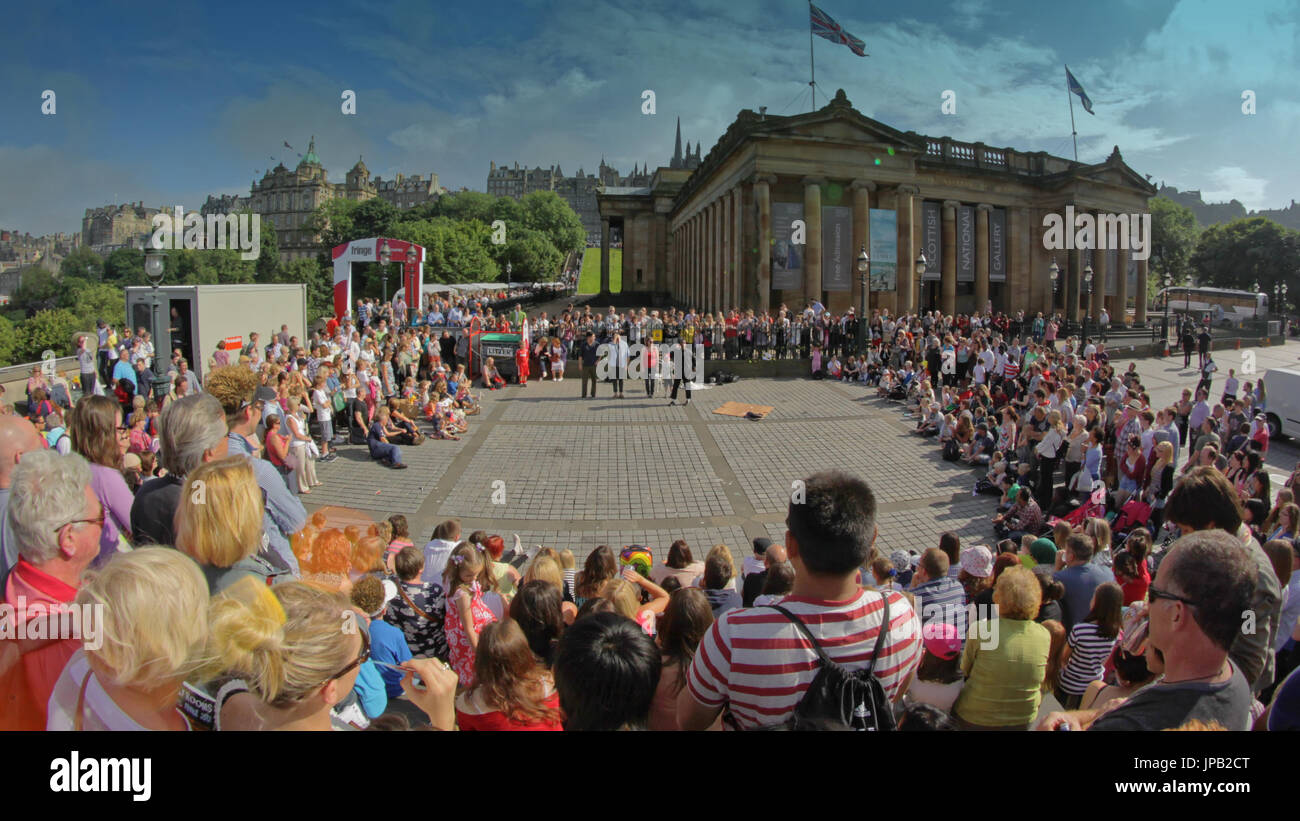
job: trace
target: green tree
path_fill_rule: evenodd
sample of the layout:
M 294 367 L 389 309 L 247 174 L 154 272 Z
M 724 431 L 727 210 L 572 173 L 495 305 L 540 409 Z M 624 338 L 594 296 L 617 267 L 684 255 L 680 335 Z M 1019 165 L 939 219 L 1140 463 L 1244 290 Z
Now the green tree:
M 0 367 L 16 364 L 20 364 L 16 359 L 16 353 L 19 347 L 19 336 L 14 324 L 4 317 L 0 317 Z
M 1190 209 L 1165 197 L 1155 197 L 1150 200 L 1149 206 L 1152 217 L 1151 258 L 1151 275 L 1148 279 L 1149 296 L 1154 297 L 1163 287 L 1164 273 L 1169 272 L 1173 284 L 1187 284 L 1191 271 L 1190 260 L 1201 231 L 1194 214 Z
M 279 257 L 277 232 L 274 225 L 268 220 L 260 220 L 259 234 L 260 238 L 259 249 L 259 254 L 255 262 L 255 280 L 260 283 L 269 283 L 276 282 L 280 274 L 281 262 Z
M 447 217 L 436 217 L 431 219 L 397 223 L 394 227 L 393 237 L 415 243 L 424 247 L 426 252 L 425 271 L 426 278 L 433 282 L 445 283 L 489 282 L 500 279 L 500 270 L 488 250 L 490 246 L 490 228 L 482 222 L 451 219 Z
M 437 215 L 459 220 L 471 220 L 489 224 L 493 218 L 493 210 L 496 198 L 484 192 L 464 191 L 443 196 L 438 199 L 436 205 Z
M 561 255 L 581 249 L 585 246 L 586 232 L 579 218 L 567 202 L 552 191 L 538 191 L 526 195 L 521 201 L 525 214 L 525 226 L 532 229 L 543 232 Z
M 1251 217 L 1209 227 L 1201 234 L 1190 263 L 1198 275 L 1198 281 L 1205 285 L 1251 291 L 1257 285 L 1260 292 L 1271 294 L 1278 283 L 1287 282 L 1289 287 L 1294 287 L 1296 271 L 1300 269 L 1300 244 L 1296 233 L 1264 217 Z
M 93 329 L 97 320 L 102 318 L 114 325 L 120 324 L 125 318 L 125 292 L 123 288 L 108 283 L 92 282 L 82 279 L 72 278 L 67 280 L 59 298 L 58 307 L 68 309 L 76 318 L 83 329 Z
M 396 207 L 387 201 L 376 197 L 359 204 L 352 213 L 353 229 L 356 235 L 348 237 L 349 240 L 362 238 L 390 236 L 393 225 L 397 222 L 400 213 Z
M 298 259 L 290 262 L 284 267 L 279 281 L 306 284 L 306 293 L 308 317 L 309 323 L 318 318 L 333 314 L 332 271 L 320 265 L 317 261 L 309 259 Z
M 53 273 L 38 265 L 33 265 L 21 270 L 19 277 L 19 285 L 14 295 L 14 303 L 24 309 L 29 316 L 40 311 L 54 308 L 58 301 L 61 286 Z
M 551 281 L 558 273 L 564 258 L 543 232 L 527 228 L 520 228 L 508 234 L 508 242 L 499 246 L 491 246 L 494 250 L 500 249 L 494 258 L 499 268 L 503 271 L 508 263 L 512 266 L 510 277 L 511 281 Z
M 22 362 L 32 362 L 40 360 L 45 350 L 52 350 L 58 356 L 70 355 L 73 349 L 72 340 L 74 332 L 92 329 L 82 327 L 72 312 L 66 309 L 41 310 L 18 327 L 17 358 Z
M 144 272 L 144 254 L 142 250 L 131 248 L 119 248 L 112 252 L 105 261 L 103 280 L 107 282 L 114 282 L 123 286 L 148 284 Z
M 65 281 L 77 278 L 93 281 L 103 280 L 104 268 L 104 260 L 87 246 L 79 246 L 61 261 L 60 274 Z
M 323 249 L 323 261 L 328 261 L 331 248 L 357 238 L 364 238 L 365 234 L 358 232 L 353 216 L 359 204 L 354 200 L 334 199 L 325 202 L 309 217 L 306 224 L 309 230 L 320 236 Z

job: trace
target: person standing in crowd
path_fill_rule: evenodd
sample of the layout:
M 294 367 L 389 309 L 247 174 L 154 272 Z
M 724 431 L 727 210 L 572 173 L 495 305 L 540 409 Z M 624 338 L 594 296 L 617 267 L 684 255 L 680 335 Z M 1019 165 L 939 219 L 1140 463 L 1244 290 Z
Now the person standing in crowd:
M 136 493 L 131 510 L 131 528 L 136 544 L 175 544 L 174 518 L 185 477 L 201 464 L 225 458 L 229 451 L 228 430 L 225 413 L 219 401 L 209 394 L 199 394 L 178 400 L 164 410 L 160 418 L 160 462 L 167 475 L 147 480 Z
M 194 563 L 176 551 L 163 547 L 147 547 L 116 558 L 101 570 L 88 572 L 76 594 L 76 606 L 96 608 L 102 615 L 98 626 L 104 639 L 97 644 L 87 643 L 71 657 L 52 690 L 46 729 L 64 731 L 174 731 L 191 729 L 179 706 L 183 681 L 200 667 L 208 638 L 208 586 Z
M 251 464 L 258 485 L 264 496 L 263 530 L 268 540 L 268 548 L 263 557 L 296 576 L 299 572 L 299 563 L 290 546 L 289 536 L 301 530 L 307 520 L 306 510 L 301 501 L 291 492 L 292 444 L 279 430 L 279 414 L 266 415 L 265 448 L 269 459 L 256 458 L 256 433 L 264 414 L 264 402 L 257 397 L 259 382 L 258 375 L 238 365 L 215 369 L 207 378 L 207 393 L 219 401 L 224 412 L 228 431 L 228 454 L 241 455 Z
M 43 449 L 42 439 L 30 421 L 17 415 L 0 415 L 0 579 L 4 578 L 18 561 L 18 545 L 6 515 L 10 499 L 10 488 L 15 470 L 25 454 Z
M 1184 534 L 1210 530 L 1222 530 L 1237 539 L 1240 551 L 1254 564 L 1257 574 L 1248 609 L 1254 630 L 1236 630 L 1236 639 L 1228 646 L 1233 663 L 1256 693 L 1263 691 L 1273 683 L 1275 667 L 1273 639 L 1277 634 L 1281 616 L 1281 587 L 1271 562 L 1243 521 L 1240 499 L 1227 479 L 1215 468 L 1203 466 L 1195 468 L 1177 483 L 1170 495 L 1165 509 L 1167 521 L 1179 528 Z M 1242 608 L 1237 615 L 1239 626 L 1247 610 Z M 1152 595 L 1156 586 L 1154 582 L 1148 592 Z
M 49 449 L 28 453 L 13 472 L 6 517 L 19 555 L 4 584 L 4 602 L 14 609 L 9 618 L 17 634 L 59 636 L 55 624 L 34 625 L 36 618 L 54 622 L 75 603 L 84 572 L 99 555 L 105 512 L 92 487 L 93 478 L 88 462 L 78 454 L 62 455 Z M 33 725 L 14 729 L 38 729 L 45 725 L 49 698 L 66 664 L 84 643 L 80 637 L 65 636 L 28 648 L 21 655 L 22 677 L 15 682 L 21 691 L 9 694 L 21 706 L 23 717 Z
M 1251 608 L 1257 570 L 1254 562 L 1235 537 L 1218 529 L 1190 533 L 1175 543 L 1160 564 L 1155 581 L 1151 584 L 1146 657 L 1151 668 L 1163 670 L 1162 676 L 1112 709 L 1049 713 L 1039 722 L 1037 730 L 1057 730 L 1064 724 L 1075 730 L 1171 730 L 1193 720 L 1239 731 L 1249 729 L 1253 696 L 1248 680 L 1230 657 L 1230 648 L 1240 640 L 1242 614 Z
M 865 482 L 837 471 L 812 475 L 805 482 L 804 504 L 789 504 L 785 546 L 796 572 L 794 592 L 781 604 L 823 644 L 823 651 L 850 669 L 858 669 L 871 660 L 889 698 L 895 699 L 919 662 L 922 650 L 920 621 L 901 593 L 882 594 L 864 590 L 858 583 L 859 569 L 870 557 L 877 534 L 875 496 Z M 818 656 L 797 626 L 787 619 L 772 619 L 768 610 L 743 608 L 724 613 L 705 634 L 693 659 L 677 705 L 678 724 L 683 730 L 702 730 L 712 725 L 725 708 L 740 728 L 780 725 L 790 718 L 819 669 Z M 882 658 L 871 658 L 880 631 L 887 632 Z M 887 595 L 890 623 L 882 622 Z
M 588 331 L 579 347 L 581 366 L 582 398 L 587 398 L 588 383 L 591 387 L 591 398 L 596 398 L 597 382 L 596 368 L 599 357 L 599 349 L 594 332 Z
M 654 642 L 634 621 L 612 612 L 601 612 L 581 618 L 565 631 L 558 645 L 553 671 L 566 731 L 636 730 L 647 727 L 662 668 L 661 652 Z M 702 729 L 712 723 L 712 718 L 701 727 L 687 726 L 679 713 L 679 725 L 684 729 Z M 688 691 L 683 689 L 679 704 Z
M 107 515 L 102 529 L 100 554 L 96 561 L 96 565 L 102 565 L 119 552 L 130 551 L 131 544 L 128 535 L 131 530 L 130 519 L 133 497 L 122 474 L 125 451 L 124 442 L 129 432 L 124 429 L 122 411 L 115 401 L 107 397 L 90 395 L 82 397 L 70 415 L 69 431 L 72 448 L 89 462 L 92 475 L 92 485 Z

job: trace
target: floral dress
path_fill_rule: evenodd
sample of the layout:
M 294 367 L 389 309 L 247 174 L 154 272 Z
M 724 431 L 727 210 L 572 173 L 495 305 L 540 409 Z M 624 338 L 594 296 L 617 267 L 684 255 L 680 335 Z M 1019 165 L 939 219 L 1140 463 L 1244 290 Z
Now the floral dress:
M 445 631 L 451 667 L 457 672 L 461 686 L 472 687 L 475 681 L 474 669 L 475 651 L 465 631 L 454 594 L 446 598 L 446 610 Z M 480 585 L 476 580 L 470 589 L 472 618 L 475 631 L 479 632 L 488 624 L 496 621 L 495 615 L 484 601 Z

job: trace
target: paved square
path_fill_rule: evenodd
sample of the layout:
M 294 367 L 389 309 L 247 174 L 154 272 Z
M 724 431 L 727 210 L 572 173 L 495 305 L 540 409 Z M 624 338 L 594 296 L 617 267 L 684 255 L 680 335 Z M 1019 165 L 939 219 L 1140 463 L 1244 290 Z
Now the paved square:
M 717 542 L 729 545 L 738 564 L 756 536 L 784 542 L 786 512 L 793 482 L 825 468 L 843 469 L 867 479 L 879 498 L 879 548 L 883 551 L 932 547 L 943 530 L 957 531 L 965 544 L 992 544 L 993 497 L 970 495 L 980 472 L 941 460 L 934 442 L 913 436 L 898 404 L 876 399 L 873 388 L 804 379 L 751 379 L 695 391 L 690 406 L 668 406 L 666 394 L 646 398 L 643 383 L 628 382 L 625 399 L 614 399 L 608 383 L 600 383 L 598 399 L 580 399 L 581 381 L 571 376 L 562 383 L 531 381 L 528 387 L 480 393 L 484 412 L 470 419 L 470 432 L 459 442 L 432 440 L 403 452 L 410 469 L 396 472 L 370 461 L 365 446 L 342 446 L 339 460 L 317 467 L 324 485 L 303 499 L 311 510 L 326 504 L 354 508 L 375 519 L 402 512 L 410 521 L 413 541 L 423 543 L 440 520 L 459 516 L 466 533 L 479 529 L 553 547 L 573 550 L 580 564 L 596 545 L 647 544 L 661 561 L 673 539 L 685 538 L 699 559 Z M 1198 377 L 1173 359 L 1138 360 L 1138 369 L 1158 405 L 1171 402 Z M 712 410 L 731 400 L 775 406 L 768 418 L 755 421 L 712 414 Z M 1266 460 L 1279 486 L 1298 459 L 1294 442 L 1276 442 Z M 1300 345 L 1255 349 L 1258 370 L 1294 365 Z M 1246 352 L 1221 352 L 1223 371 Z

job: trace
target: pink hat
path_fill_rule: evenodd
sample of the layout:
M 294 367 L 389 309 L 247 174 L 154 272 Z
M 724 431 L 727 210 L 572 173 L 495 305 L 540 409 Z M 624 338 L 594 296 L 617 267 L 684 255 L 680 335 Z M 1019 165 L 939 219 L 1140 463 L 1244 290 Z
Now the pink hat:
M 971 575 L 980 578 L 986 578 L 992 575 L 994 562 L 991 551 L 986 546 L 976 545 L 962 551 L 959 561 L 961 568 Z
M 942 660 L 948 660 L 953 658 L 961 652 L 962 643 L 955 625 L 940 621 L 936 619 L 925 625 L 922 629 L 924 647 L 929 653 Z

